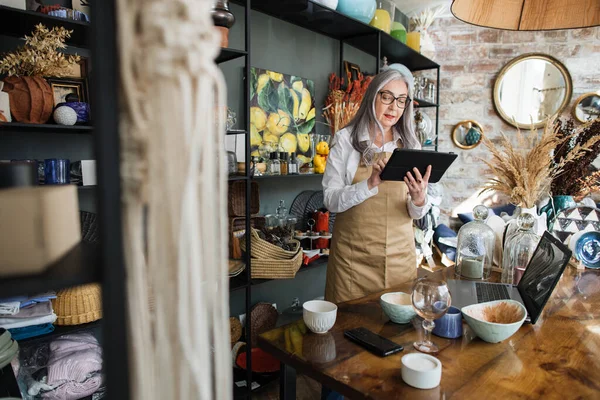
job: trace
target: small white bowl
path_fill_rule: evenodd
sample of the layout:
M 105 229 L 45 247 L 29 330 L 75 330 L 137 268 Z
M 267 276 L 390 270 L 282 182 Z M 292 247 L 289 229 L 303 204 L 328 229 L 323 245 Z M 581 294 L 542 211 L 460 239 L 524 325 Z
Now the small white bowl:
M 400 324 L 405 324 L 410 322 L 416 314 L 412 304 L 411 295 L 403 292 L 392 292 L 384 294 L 380 297 L 380 303 L 385 313 L 390 319 L 392 322 Z
M 473 330 L 475 334 L 483 340 L 490 343 L 498 343 L 508 338 L 518 331 L 524 322 L 527 316 L 527 312 L 524 306 L 519 302 L 512 300 L 499 300 L 466 306 L 461 309 L 463 316 L 468 324 Z M 482 317 L 481 312 L 484 307 L 496 306 L 501 303 L 505 303 L 519 307 L 521 313 L 519 321 L 511 323 L 495 323 L 486 321 Z
M 336 318 L 338 307 L 333 303 L 321 300 L 311 300 L 313 301 L 308 301 L 303 304 L 303 319 L 308 328 L 313 332 L 319 334 L 323 334 L 329 331 L 334 325 Z
M 420 353 L 411 353 L 403 356 L 401 360 L 402 364 L 401 375 L 405 383 L 419 389 L 431 389 L 436 387 L 441 383 L 442 365 L 441 361 L 431 355 Z

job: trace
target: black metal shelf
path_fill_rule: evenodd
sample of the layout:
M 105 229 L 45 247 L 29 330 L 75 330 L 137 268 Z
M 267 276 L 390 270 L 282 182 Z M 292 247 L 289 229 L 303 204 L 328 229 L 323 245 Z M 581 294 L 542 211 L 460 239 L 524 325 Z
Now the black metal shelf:
M 97 245 L 82 242 L 75 247 L 61 259 L 52 265 L 46 270 L 40 274 L 23 276 L 9 277 L 0 280 L 0 292 L 3 297 L 9 297 L 27 294 L 32 294 L 74 286 L 100 281 L 99 260 Z
M 233 181 L 248 180 L 249 178 L 248 176 L 236 175 L 232 175 L 234 176 L 229 176 L 228 179 L 229 181 Z
M 285 175 L 271 175 L 253 176 L 252 179 L 260 180 L 277 179 L 293 179 L 305 177 L 323 177 L 323 174 L 318 174 L 314 173 L 312 174 L 307 174 Z
M 93 126 L 85 125 L 72 125 L 72 126 L 53 124 L 36 124 L 26 123 L 11 122 L 7 123 L 0 123 L 0 132 L 4 131 L 13 132 L 42 133 L 54 134 L 58 133 L 79 134 L 91 134 L 93 131 Z
M 0 6 L 0 35 L 4 35 L 21 38 L 31 34 L 37 24 L 42 23 L 48 28 L 60 26 L 73 31 L 70 38 L 65 42 L 69 45 L 80 47 L 88 47 L 91 34 L 91 25 L 86 22 L 67 19 L 51 16 L 37 12 L 17 9 L 5 6 Z
M 96 321 L 80 325 L 62 326 L 55 326 L 55 330 L 53 332 L 43 335 L 26 339 L 18 340 L 19 346 L 25 345 L 29 345 L 35 343 L 44 341 L 53 338 L 66 334 L 69 334 L 97 328 L 101 326 L 101 319 Z
M 289 4 L 276 0 L 263 0 L 252 3 L 252 9 L 315 32 L 342 41 L 367 53 L 376 57 L 387 57 L 389 64 L 396 63 L 401 63 L 407 66 L 412 71 L 437 68 L 439 65 L 386 33 L 362 22 L 309 0 L 307 8 L 301 11 L 291 10 Z M 246 1 L 234 0 L 233 2 L 243 6 Z M 381 49 L 377 40 L 381 33 Z
M 247 132 L 246 130 L 236 129 L 231 129 L 226 132 L 227 135 L 237 135 L 241 134 L 245 135 Z
M 267 387 L 271 384 L 279 379 L 279 370 L 278 372 L 267 374 L 261 374 L 253 372 L 252 377 L 253 381 L 261 385 L 252 391 L 252 394 L 257 394 L 263 391 Z M 245 386 L 239 387 L 235 384 L 237 382 L 245 379 L 247 371 L 239 368 L 234 368 L 233 373 L 234 377 L 234 399 L 242 399 L 248 397 L 248 393 Z
M 418 102 L 418 107 L 416 108 L 424 108 L 439 107 L 439 104 L 430 102 L 429 101 L 415 98 L 414 101 Z
M 239 275 L 235 277 L 231 277 L 229 280 L 229 291 L 232 292 L 241 289 L 246 288 L 247 284 L 245 277 L 246 276 L 245 271 Z
M 217 57 L 215 62 L 220 63 L 236 59 L 242 57 L 243 57 L 248 54 L 247 53 L 246 51 L 234 49 L 226 48 L 221 48 L 221 52 Z

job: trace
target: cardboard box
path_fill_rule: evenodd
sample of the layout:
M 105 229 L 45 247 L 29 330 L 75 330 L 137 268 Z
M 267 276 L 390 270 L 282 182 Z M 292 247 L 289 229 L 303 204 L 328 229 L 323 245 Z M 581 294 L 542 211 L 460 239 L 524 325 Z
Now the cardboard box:
M 64 256 L 81 241 L 81 233 L 77 189 L 74 185 L 25 187 L 5 189 L 0 190 L 0 276 L 35 274 L 41 272 Z

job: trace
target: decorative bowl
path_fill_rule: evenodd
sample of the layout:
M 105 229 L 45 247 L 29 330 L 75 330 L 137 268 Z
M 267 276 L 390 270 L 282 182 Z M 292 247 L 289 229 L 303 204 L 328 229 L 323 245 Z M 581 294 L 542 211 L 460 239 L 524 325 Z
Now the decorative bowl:
M 358 20 L 368 25 L 375 13 L 377 4 L 375 0 L 339 0 L 337 7 L 337 11 L 350 17 Z
M 337 306 L 333 303 L 321 300 L 311 300 L 313 301 L 308 301 L 303 304 L 303 318 L 306 325 L 312 332 L 319 334 L 323 334 L 329 331 L 334 326 L 337 314 Z
M 600 268 L 600 232 L 595 231 L 591 231 L 583 234 L 579 237 L 575 244 L 575 248 L 574 252 L 577 258 L 588 268 L 596 269 Z
M 416 314 L 416 313 L 412 305 L 411 295 L 403 292 L 393 292 L 384 294 L 380 298 L 380 303 L 385 313 L 390 319 L 392 322 L 400 324 L 405 324 L 410 322 Z
M 430 355 L 419 353 L 411 353 L 403 356 L 401 360 L 402 365 L 401 370 L 401 374 L 403 381 L 409 385 L 419 389 L 431 389 L 436 387 L 440 384 L 442 372 L 442 364 L 440 360 Z
M 467 323 L 479 338 L 490 343 L 498 343 L 512 336 L 521 326 L 525 320 L 527 315 L 525 307 L 519 302 L 512 300 L 499 300 L 466 306 L 461 309 L 463 315 Z M 498 322 L 489 322 L 491 321 L 500 321 Z

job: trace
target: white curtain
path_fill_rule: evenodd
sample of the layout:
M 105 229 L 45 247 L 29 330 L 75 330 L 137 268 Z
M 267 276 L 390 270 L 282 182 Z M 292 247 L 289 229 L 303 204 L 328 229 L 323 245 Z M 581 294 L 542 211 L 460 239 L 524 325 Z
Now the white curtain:
M 219 51 L 220 37 L 211 24 L 211 0 L 117 0 L 121 90 L 119 102 L 122 161 L 121 165 L 129 321 L 131 399 L 230 399 L 232 395 L 232 376 L 229 348 L 226 210 L 227 171 L 224 150 L 224 114 L 220 112 L 226 103 L 224 79 L 214 60 Z

